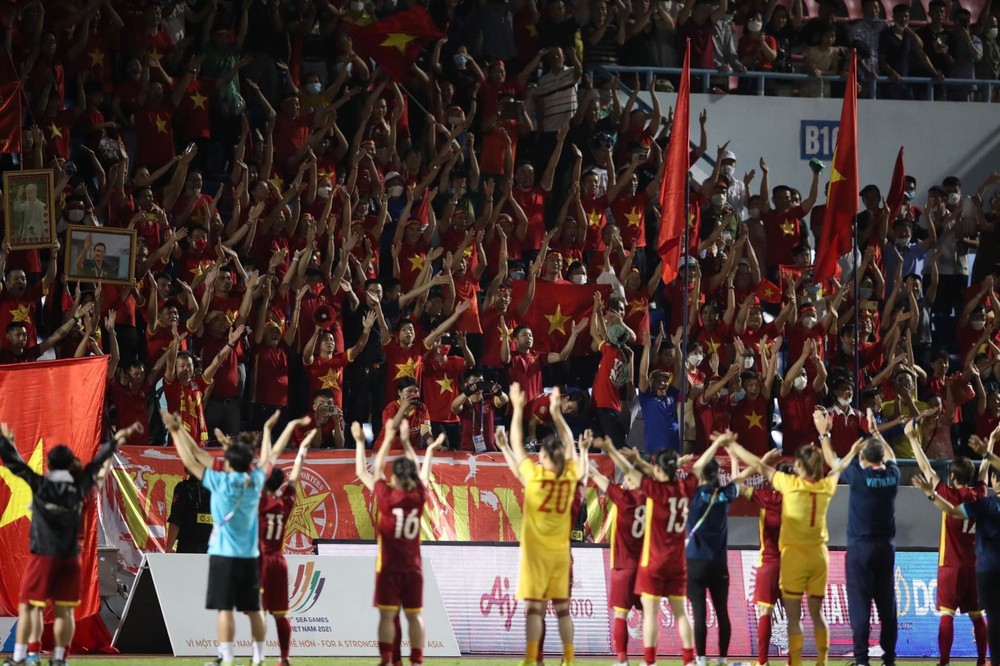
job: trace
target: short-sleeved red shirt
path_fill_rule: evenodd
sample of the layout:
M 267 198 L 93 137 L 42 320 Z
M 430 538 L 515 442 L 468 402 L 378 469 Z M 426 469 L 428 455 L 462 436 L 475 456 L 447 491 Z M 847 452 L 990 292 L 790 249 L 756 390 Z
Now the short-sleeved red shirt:
M 802 220 L 805 216 L 805 212 L 801 206 L 796 206 L 784 211 L 770 210 L 762 216 L 767 242 L 766 267 L 774 267 L 784 264 L 792 264 L 792 250 L 801 243 L 802 235 Z
M 391 341 L 382 347 L 386 358 L 386 379 L 385 394 L 387 403 L 397 399 L 397 381 L 406 378 L 413 378 L 419 387 L 423 372 L 423 358 L 426 352 L 422 344 L 415 342 L 408 348 L 403 348 L 396 338 Z
M 339 352 L 328 358 L 314 356 L 312 364 L 305 367 L 309 376 L 310 390 L 310 395 L 314 395 L 318 390 L 327 389 L 333 391 L 334 403 L 337 407 L 343 408 L 342 400 L 343 368 L 349 363 L 346 352 Z
M 811 385 L 807 385 L 801 392 L 793 389 L 785 396 L 779 398 L 779 407 L 782 418 L 782 431 L 783 435 L 782 448 L 783 454 L 787 456 L 793 456 L 798 449 L 817 440 L 817 434 L 813 420 L 813 413 L 817 404 L 819 396 Z
M 610 205 L 616 224 L 619 228 L 622 242 L 625 248 L 630 248 L 634 244 L 638 247 L 646 247 L 645 220 L 645 212 L 651 200 L 644 190 L 640 190 L 634 195 L 621 195 Z
M 0 294 L 0 330 L 6 332 L 8 325 L 14 322 L 26 324 L 29 344 L 36 340 L 37 332 L 35 323 L 36 307 L 40 298 L 48 292 L 43 280 L 28 286 L 20 298 L 14 297 L 8 289 L 4 289 Z
M 205 382 L 200 376 L 193 379 L 189 384 L 185 385 L 176 377 L 173 382 L 164 384 L 164 393 L 169 411 L 179 414 L 185 429 L 191 436 L 196 443 L 203 444 L 208 441 L 208 432 L 203 409 L 204 394 L 210 384 Z
M 730 423 L 732 431 L 737 434 L 740 442 L 744 447 L 758 456 L 763 456 L 770 448 L 768 413 L 770 401 L 760 394 L 755 398 L 746 397 L 731 408 L 732 412 Z
M 942 532 L 938 566 L 972 567 L 976 564 L 975 545 L 975 521 L 952 518 L 942 513 Z M 980 483 L 971 487 L 955 488 L 939 481 L 935 489 L 938 495 L 955 506 L 968 502 L 973 502 L 987 494 L 986 484 Z
M 295 488 L 286 485 L 277 495 L 266 492 L 262 494 L 259 505 L 259 527 L 260 551 L 263 556 L 279 556 L 283 554 L 286 529 L 289 517 L 296 500 Z
M 421 402 L 405 416 L 409 426 L 410 443 L 416 449 L 424 449 L 424 441 L 421 435 L 421 428 L 430 428 L 430 417 L 426 403 Z M 398 401 L 390 401 L 383 410 L 382 417 L 382 428 L 373 446 L 377 451 L 381 446 L 385 436 L 385 425 L 391 421 L 398 413 L 402 406 Z M 402 450 L 401 442 L 397 439 L 393 442 L 392 450 Z
M 624 363 L 621 353 L 614 347 L 604 341 L 599 348 L 601 356 L 594 382 L 592 393 L 594 403 L 597 408 L 604 408 L 621 411 L 621 386 L 615 383 L 614 378 Z
M 108 391 L 112 402 L 116 409 L 116 430 L 121 430 L 130 426 L 137 421 L 144 426 L 144 431 L 133 433 L 125 443 L 129 445 L 149 445 L 148 400 L 150 393 L 150 388 L 144 384 L 134 388 L 131 384 L 124 385 L 116 379 L 109 383 Z
M 612 524 L 610 532 L 610 565 L 612 569 L 623 569 L 630 570 L 638 568 L 646 525 L 646 501 L 641 492 L 634 490 L 626 490 L 615 484 L 610 484 L 606 494 L 607 498 L 612 504 Z
M 409 572 L 422 570 L 420 551 L 420 528 L 426 497 L 426 487 L 419 481 L 414 489 L 407 491 L 400 488 L 392 488 L 383 479 L 375 482 L 374 494 L 378 505 L 377 538 L 379 549 L 377 561 L 377 571 Z
M 685 567 L 686 525 L 689 509 L 689 501 L 697 486 L 697 479 L 691 474 L 671 482 L 660 482 L 648 477 L 642 478 L 641 491 L 646 497 L 646 527 L 639 566 L 657 572 L 682 569 Z
M 456 356 L 448 356 L 440 363 L 434 359 L 434 354 L 425 358 L 423 375 L 421 385 L 421 394 L 429 412 L 431 421 L 449 423 L 456 423 L 460 420 L 451 410 L 451 404 L 461 388 L 462 376 L 466 366 L 465 358 Z
M 760 563 L 780 560 L 779 540 L 781 523 L 782 495 L 774 489 L 751 489 L 750 500 L 760 507 Z
M 288 348 L 282 339 L 276 346 L 270 347 L 264 344 L 255 344 L 252 348 L 255 369 L 252 390 L 252 402 L 257 404 L 282 407 L 287 405 L 288 393 Z
M 481 401 L 476 404 L 467 399 L 463 404 L 459 416 L 462 430 L 461 441 L 461 451 L 476 453 L 474 437 L 482 436 L 486 451 L 493 452 L 497 451 L 494 440 L 494 426 L 496 409 L 492 397 L 487 396 Z

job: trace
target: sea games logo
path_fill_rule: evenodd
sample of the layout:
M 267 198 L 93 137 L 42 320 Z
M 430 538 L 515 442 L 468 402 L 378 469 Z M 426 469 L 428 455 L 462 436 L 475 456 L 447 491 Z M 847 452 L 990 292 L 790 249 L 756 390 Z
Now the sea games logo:
M 288 520 L 284 549 L 287 554 L 313 554 L 313 541 L 327 532 L 326 527 L 331 521 L 334 529 L 331 533 L 335 533 L 338 518 L 336 504 L 332 499 L 331 489 L 324 479 L 307 468 L 303 468 L 295 488 L 296 501 Z
M 315 562 L 309 562 L 298 566 L 289 591 L 289 612 L 293 614 L 302 614 L 308 612 L 317 602 L 325 586 L 326 579 L 315 567 Z

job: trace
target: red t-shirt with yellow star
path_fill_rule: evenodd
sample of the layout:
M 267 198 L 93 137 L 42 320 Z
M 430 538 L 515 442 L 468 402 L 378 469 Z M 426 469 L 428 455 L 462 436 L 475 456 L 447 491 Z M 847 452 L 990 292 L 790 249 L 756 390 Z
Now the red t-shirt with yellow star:
M 208 441 L 208 432 L 203 409 L 204 393 L 211 384 L 206 382 L 200 376 L 195 378 L 187 385 L 182 384 L 176 377 L 173 382 L 164 384 L 164 393 L 169 411 L 178 414 L 185 429 L 191 436 L 196 443 L 203 444 Z
M 601 356 L 594 382 L 592 393 L 595 407 L 610 409 L 617 411 L 621 411 L 621 386 L 616 384 L 614 378 L 616 372 L 624 362 L 622 355 L 616 348 L 606 342 L 602 342 L 599 351 Z
M 762 216 L 767 242 L 766 267 L 772 267 L 793 263 L 792 252 L 795 247 L 802 243 L 802 220 L 805 216 L 805 212 L 801 206 L 796 206 L 784 211 L 770 210 Z
M 215 88 L 214 81 L 207 79 L 196 79 L 190 83 L 183 96 L 177 110 L 179 123 L 178 132 L 182 141 L 190 141 L 197 138 L 210 138 L 209 97 Z
M 420 385 L 423 372 L 423 356 L 426 352 L 422 345 L 415 342 L 408 348 L 404 348 L 396 339 L 383 346 L 386 359 L 386 376 L 385 389 L 386 403 L 393 402 L 398 398 L 397 387 L 397 382 L 404 378 L 412 378 Z
M 503 317 L 507 326 L 512 330 L 520 324 L 516 313 L 509 308 L 506 313 L 500 313 L 494 305 L 483 310 L 480 315 L 483 333 L 482 354 L 480 365 L 484 367 L 497 368 L 502 366 L 500 355 L 501 345 L 504 344 L 501 337 L 499 319 Z M 513 345 L 511 343 L 511 353 L 513 354 Z
M 616 224 L 619 228 L 622 242 L 625 248 L 630 248 L 634 244 L 638 247 L 646 247 L 645 226 L 645 212 L 650 203 L 650 199 L 645 190 L 641 190 L 633 196 L 621 195 L 611 204 L 611 210 Z
M 542 393 L 543 388 L 542 381 L 542 367 L 548 363 L 547 354 L 529 351 L 524 353 L 515 352 L 511 354 L 508 372 L 511 383 L 518 382 L 525 395 L 526 401 L 530 401 Z
M 282 339 L 276 346 L 270 347 L 262 343 L 253 345 L 251 349 L 254 357 L 254 368 L 252 390 L 252 403 L 278 407 L 283 407 L 287 405 L 288 393 L 288 347 Z
M 309 376 L 310 397 L 322 389 L 330 389 L 333 393 L 334 404 L 342 409 L 342 393 L 343 369 L 349 361 L 346 352 L 339 352 L 328 358 L 323 358 L 319 356 L 314 356 L 313 363 L 305 368 Z
M 449 423 L 455 423 L 459 422 L 459 417 L 451 411 L 451 403 L 461 390 L 462 382 L 462 375 L 466 367 L 465 358 L 457 356 L 448 356 L 440 363 L 436 360 L 435 355 L 431 355 L 425 360 L 421 385 L 421 395 L 427 407 L 431 421 Z
M 152 171 L 162 166 L 171 160 L 175 155 L 175 150 L 173 126 L 173 118 L 174 110 L 167 102 L 155 108 L 147 104 L 137 107 L 134 111 L 134 118 L 137 137 L 137 143 L 136 166 L 146 166 Z
M 49 158 L 60 157 L 66 160 L 70 159 L 70 128 L 77 118 L 73 110 L 60 110 L 54 114 L 45 116 L 39 121 L 39 126 L 43 131 L 46 141 L 46 150 Z
M 470 301 L 470 308 L 462 313 L 453 328 L 455 332 L 474 333 L 482 333 L 483 331 L 480 320 L 477 294 L 480 290 L 479 284 L 471 272 L 467 271 L 464 275 L 455 278 L 456 302 Z
M 705 357 L 701 369 L 707 369 L 710 358 L 713 353 L 719 353 L 719 369 L 728 367 L 729 363 L 728 349 L 727 345 L 731 342 L 733 335 L 732 328 L 720 320 L 712 331 L 704 327 L 700 327 L 695 338 L 703 347 Z
M 740 443 L 757 456 L 763 456 L 771 448 L 768 430 L 768 411 L 769 401 L 759 394 L 756 398 L 745 397 L 733 407 L 730 422 L 730 427 L 739 437 Z
M 595 197 L 589 197 L 583 196 L 581 200 L 587 219 L 587 231 L 584 246 L 584 251 L 603 252 L 605 245 L 602 236 L 602 231 L 606 223 L 606 211 L 608 207 L 607 196 Z
M 649 330 L 649 298 L 648 293 L 644 286 L 639 289 L 634 291 L 625 289 L 626 301 L 626 315 L 624 320 L 625 324 L 641 337 L 641 333 Z
M 20 298 L 14 297 L 9 290 L 4 289 L 0 294 L 0 330 L 6 331 L 8 325 L 14 322 L 24 322 L 27 328 L 29 346 L 35 342 L 37 333 L 35 323 L 36 306 L 41 297 L 46 294 L 48 291 L 43 280 L 28 286 Z
M 536 250 L 540 249 L 546 231 L 544 216 L 547 194 L 540 186 L 536 185 L 526 190 L 516 187 L 511 189 L 511 196 L 522 208 L 528 220 L 527 230 L 523 243 L 523 249 Z M 507 208 L 507 212 L 513 216 L 513 212 Z M 518 256 L 511 251 L 510 257 Z
M 402 292 L 406 293 L 412 289 L 424 266 L 426 255 L 431 246 L 421 238 L 415 243 L 409 243 L 403 240 L 401 244 L 398 260 L 399 266 L 399 276 Z

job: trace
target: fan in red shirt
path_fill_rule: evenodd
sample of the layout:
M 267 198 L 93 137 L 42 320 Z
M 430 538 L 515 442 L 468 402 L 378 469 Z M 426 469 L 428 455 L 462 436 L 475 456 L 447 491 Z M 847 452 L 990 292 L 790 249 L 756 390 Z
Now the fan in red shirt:
M 345 445 L 345 424 L 342 410 L 335 405 L 332 391 L 324 389 L 317 392 L 313 395 L 311 409 L 308 414 L 311 423 L 318 431 L 318 440 L 312 444 L 312 448 L 322 448 L 343 449 Z M 304 425 L 299 425 L 292 433 L 291 445 L 295 447 L 301 446 L 308 436 L 311 429 Z
M 760 508 L 759 528 L 760 538 L 760 555 L 757 563 L 753 599 L 758 611 L 757 629 L 758 637 L 758 664 L 764 666 L 768 663 L 772 632 L 773 609 L 780 597 L 779 575 L 780 571 L 780 559 L 779 540 L 781 524 L 782 494 L 770 488 L 756 488 L 742 485 L 742 495 Z M 775 466 L 778 471 L 791 474 L 795 471 L 790 463 L 784 462 Z M 768 463 L 780 454 L 780 450 L 772 449 L 761 458 L 763 462 Z M 743 471 L 736 479 L 741 482 L 757 471 L 751 467 Z
M 580 201 L 587 218 L 587 231 L 584 246 L 584 252 L 603 252 L 605 246 L 602 232 L 607 221 L 606 212 L 608 205 L 608 196 L 598 196 L 598 175 L 592 171 L 588 171 L 582 178 Z
M 606 437 L 610 437 L 616 446 L 624 446 L 627 435 L 622 419 L 621 390 L 631 382 L 633 359 L 631 344 L 635 344 L 636 334 L 623 323 L 625 312 L 625 302 L 618 298 L 611 298 L 606 314 L 602 311 L 600 293 L 595 291 L 594 313 L 590 328 L 592 349 L 601 355 L 593 386 L 592 395 L 600 429 Z
M 452 402 L 451 411 L 458 415 L 461 423 L 461 451 L 473 453 L 497 452 L 497 448 L 494 439 L 494 414 L 509 403 L 509 399 L 497 382 L 485 381 L 481 370 L 470 368 L 464 373 L 462 390 Z
M 459 333 L 454 336 L 443 336 L 437 343 L 433 350 L 425 357 L 424 370 L 421 387 L 421 391 L 426 403 L 435 434 L 445 433 L 449 449 L 457 451 L 461 443 L 461 429 L 459 417 L 451 411 L 451 405 L 460 390 L 462 376 L 465 370 L 475 366 L 475 359 L 468 347 L 464 334 Z M 463 356 L 448 356 L 455 341 L 463 351 Z
M 542 394 L 542 367 L 549 364 L 561 362 L 569 358 L 579 334 L 588 327 L 590 321 L 587 316 L 579 322 L 572 324 L 570 335 L 566 344 L 560 352 L 543 354 L 533 351 L 534 337 L 532 329 L 527 326 L 517 326 L 512 333 L 505 319 L 501 316 L 499 320 L 500 332 L 500 361 L 507 367 L 510 383 L 519 383 L 528 401 Z M 514 349 L 511 351 L 512 341 Z
M 813 421 L 813 414 L 821 393 L 825 388 L 827 373 L 826 369 L 819 357 L 816 343 L 808 339 L 803 345 L 801 353 L 786 373 L 780 388 L 778 401 L 782 420 L 782 448 L 784 456 L 794 456 L 798 449 L 816 440 L 816 431 Z M 809 375 L 805 365 L 809 359 L 814 377 L 810 384 Z
M 645 665 L 656 664 L 656 652 L 659 640 L 661 598 L 667 597 L 676 621 L 682 647 L 682 664 L 694 663 L 693 632 L 686 608 L 686 524 L 690 499 L 698 485 L 698 474 L 690 473 L 681 478 L 678 473 L 680 460 L 676 452 L 667 450 L 656 453 L 653 466 L 636 460 L 642 471 L 621 455 L 608 439 L 594 441 L 595 446 L 606 449 L 618 468 L 624 472 L 630 486 L 638 488 L 645 497 L 645 530 L 634 592 L 640 596 L 643 610 L 643 638 Z M 699 459 L 696 468 L 708 461 Z
M 362 334 L 355 345 L 345 352 L 335 352 L 335 338 L 331 332 L 321 328 L 317 328 L 307 343 L 303 352 L 303 363 L 309 376 L 310 395 L 327 388 L 333 392 L 336 406 L 343 409 L 343 368 L 360 354 L 367 344 L 371 329 L 377 318 L 375 312 L 370 312 L 364 317 Z
M 128 439 L 122 443 L 130 445 L 149 445 L 148 400 L 163 363 L 159 363 L 148 377 L 143 362 L 138 359 L 133 359 L 126 364 L 120 379 L 116 376 L 109 377 L 108 392 L 116 413 L 115 426 L 116 430 L 123 430 L 133 423 L 138 423 L 144 426 L 142 430 L 132 431 Z
M 382 417 L 382 427 L 373 447 L 379 448 L 384 440 L 387 426 L 391 423 L 394 430 L 398 432 L 405 418 L 407 423 L 409 440 L 417 443 L 417 448 L 425 448 L 430 445 L 432 439 L 431 434 L 432 430 L 430 416 L 426 404 L 420 400 L 421 392 L 420 387 L 414 379 L 409 377 L 404 377 L 393 384 L 398 399 L 388 402 L 383 410 Z
M 298 481 L 307 450 L 317 439 L 319 430 L 314 428 L 309 433 L 299 450 L 287 479 L 283 470 L 274 465 L 265 482 L 258 509 L 259 518 L 261 605 L 262 610 L 271 614 L 275 619 L 281 660 L 278 665 L 287 665 L 290 651 L 291 623 L 287 616 L 289 608 L 288 587 L 288 567 L 283 553 L 287 525 L 299 491 Z M 297 427 L 308 425 L 309 417 L 290 422 L 272 449 L 271 459 L 275 460 L 291 439 L 292 431 Z M 277 421 L 279 415 L 276 411 L 263 427 L 264 446 L 270 447 L 271 429 Z
M 734 394 L 731 399 L 732 408 L 731 429 L 738 437 L 742 445 L 759 457 L 764 455 L 772 448 L 770 433 L 771 389 L 777 368 L 777 352 L 782 341 L 778 337 L 769 349 L 763 377 L 753 370 L 743 370 L 740 374 L 740 386 L 744 394 L 742 399 L 737 399 L 739 394 Z
M 631 488 L 626 478 L 621 485 L 611 483 L 609 478 L 600 473 L 595 467 L 590 470 L 590 477 L 606 496 L 611 506 L 611 521 L 609 530 L 610 552 L 610 587 L 608 602 L 614 614 L 612 634 L 613 641 L 612 648 L 617 654 L 619 664 L 628 662 L 628 632 L 627 617 L 632 608 L 642 609 L 640 596 L 634 591 L 646 526 L 646 499 L 640 491 Z
M 608 199 L 615 222 L 620 230 L 622 244 L 626 247 L 646 248 L 645 219 L 646 211 L 660 187 L 665 161 L 661 161 L 657 174 L 644 190 L 639 191 L 636 171 L 646 158 L 636 155 L 629 166 L 621 170 L 616 181 L 617 188 L 609 189 Z
M 941 664 L 948 664 L 954 637 L 954 617 L 960 611 L 968 615 L 972 621 L 978 656 L 977 664 L 986 664 L 987 628 L 976 584 L 975 521 L 950 517 L 942 512 L 940 545 L 937 574 L 937 607 L 940 614 L 938 638 Z M 976 500 L 988 494 L 986 482 L 989 472 L 989 455 L 984 456 L 977 479 L 975 464 L 967 457 L 957 457 L 950 464 L 947 483 L 941 480 L 930 463 L 920 443 L 921 435 L 912 419 L 906 423 L 905 434 L 910 440 L 914 456 L 925 479 L 934 489 L 938 496 L 955 506 Z M 969 445 L 974 450 L 988 446 L 980 440 Z M 997 434 L 996 430 L 990 437 L 990 447 Z
M 806 227 L 802 222 L 815 203 L 818 195 L 819 171 L 813 171 L 809 196 L 799 206 L 794 203 L 799 194 L 788 186 L 780 185 L 773 188 L 771 201 L 767 197 L 769 186 L 769 171 L 766 162 L 761 158 L 760 165 L 762 172 L 761 195 L 761 219 L 764 225 L 767 239 L 767 250 L 765 264 L 769 271 L 769 278 L 773 279 L 777 274 L 778 265 L 793 264 L 793 250 L 798 246 L 807 243 Z
M 428 448 L 422 467 L 418 472 L 417 458 L 407 439 L 402 439 L 405 455 L 393 461 L 389 483 L 381 479 L 388 453 L 397 433 L 390 425 L 374 462 L 374 474 L 368 470 L 365 461 L 366 441 L 360 424 L 355 422 L 351 427 L 356 446 L 356 474 L 366 488 L 373 493 L 379 507 L 376 529 L 379 552 L 376 562 L 375 604 L 380 614 L 378 633 L 379 650 L 383 664 L 393 664 L 393 646 L 397 629 L 395 623 L 401 609 L 406 614 L 411 645 L 410 661 L 415 664 L 423 663 L 424 634 L 422 613 L 423 599 L 423 580 L 420 547 L 421 522 L 425 507 L 433 452 L 444 444 L 444 436 L 439 436 Z
M 852 284 L 848 283 L 839 289 L 830 300 L 827 305 L 826 311 L 822 318 L 818 318 L 816 304 L 808 300 L 799 302 L 798 309 L 798 318 L 787 333 L 788 349 L 790 358 L 795 358 L 802 352 L 804 344 L 808 341 L 814 342 L 818 358 L 822 361 L 824 357 L 825 339 L 829 330 L 836 323 L 838 310 L 843 299 Z
M 740 365 L 734 362 L 729 367 L 725 375 L 719 376 L 714 376 L 711 382 L 705 382 L 705 390 L 693 400 L 695 423 L 694 452 L 699 454 L 707 450 L 711 441 L 711 434 L 717 432 L 727 432 L 731 426 L 732 409 L 729 396 L 731 392 L 729 386 L 740 375 Z
M 36 309 L 40 299 L 49 293 L 48 286 L 54 283 L 58 264 L 58 247 L 53 247 L 47 271 L 43 279 L 29 287 L 26 272 L 18 267 L 7 270 L 4 282 L 0 286 L 0 331 L 6 331 L 8 324 L 15 322 L 24 323 L 28 330 L 29 339 L 33 344 L 37 337 L 37 330 L 35 325 Z M 11 252 L 9 243 L 5 243 L 3 251 L 0 255 L 0 274 Z
M 174 141 L 173 124 L 174 109 L 172 103 L 167 97 L 162 83 L 158 81 L 149 81 L 149 68 L 147 64 L 143 71 L 143 77 L 134 113 L 137 141 L 136 164 L 149 167 L 152 171 L 168 163 L 176 156 Z
M 463 301 L 457 305 L 452 314 L 424 337 L 421 343 L 416 343 L 416 331 L 414 323 L 408 319 L 401 320 L 398 326 L 397 339 L 383 340 L 383 349 L 386 356 L 387 379 L 385 390 L 385 400 L 387 404 L 396 398 L 397 382 L 406 377 L 414 379 L 419 387 L 421 382 L 424 364 L 423 360 L 428 350 L 433 348 L 438 340 L 452 328 L 465 311 L 470 308 L 470 301 Z
M 296 294 L 295 305 L 291 319 L 283 335 L 281 329 L 282 323 L 269 318 L 269 306 L 272 296 L 271 282 L 267 281 L 264 290 L 265 294 L 263 302 L 259 306 L 251 351 L 254 358 L 254 369 L 251 396 L 253 414 L 251 419 L 255 430 L 267 420 L 268 416 L 276 410 L 288 406 L 288 359 L 296 338 L 301 312 L 302 301 L 308 289 L 305 285 Z

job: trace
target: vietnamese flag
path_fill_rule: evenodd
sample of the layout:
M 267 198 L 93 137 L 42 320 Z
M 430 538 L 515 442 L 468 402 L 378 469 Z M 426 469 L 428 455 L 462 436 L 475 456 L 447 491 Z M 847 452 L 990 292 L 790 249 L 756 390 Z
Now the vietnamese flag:
M 833 164 L 821 234 L 817 249 L 815 281 L 820 283 L 836 275 L 838 268 L 838 258 L 851 251 L 854 218 L 857 212 L 859 185 L 857 139 L 857 55 L 853 54 L 847 78 L 837 141 L 834 154 Z
M 417 5 L 410 9 L 393 15 L 368 26 L 352 28 L 350 32 L 356 48 L 373 59 L 396 82 L 402 83 L 421 51 L 435 41 L 445 35 L 435 24 L 423 6 Z
M 19 78 L 9 52 L 0 55 L 0 153 L 21 153 L 21 143 L 22 110 L 21 103 L 22 93 Z
M 777 304 L 781 303 L 782 297 L 782 291 L 779 287 L 769 280 L 763 278 L 759 284 L 755 294 L 760 300 L 768 303 Z
M 690 161 L 689 148 L 690 126 L 690 41 L 686 40 L 684 60 L 667 152 L 664 173 L 660 188 L 659 199 L 661 215 L 657 249 L 662 263 L 664 285 L 671 283 L 678 275 L 684 231 L 688 224 L 687 196 Z
M 890 187 L 886 199 L 886 204 L 889 214 L 889 223 L 891 224 L 896 217 L 903 203 L 905 187 L 905 170 L 903 158 L 904 152 L 902 145 L 899 149 L 890 182 Z
M 534 351 L 541 353 L 560 353 L 569 339 L 574 322 L 578 323 L 585 317 L 592 317 L 594 293 L 600 292 L 606 306 L 610 296 L 610 286 L 593 284 L 582 285 L 555 283 L 537 280 L 535 294 L 522 323 L 530 327 L 534 336 Z M 572 355 L 585 355 L 591 353 L 590 344 L 591 340 L 588 329 L 579 334 Z M 514 281 L 512 292 L 512 303 L 519 303 L 527 289 L 527 280 Z
M 0 421 L 7 423 L 14 434 L 16 447 L 24 460 L 36 472 L 44 475 L 47 452 L 56 444 L 67 444 L 86 465 L 96 453 L 99 445 L 108 365 L 106 356 L 81 359 L 71 359 L 2 366 L 0 373 Z M 3 575 L 0 579 L 0 616 L 17 616 L 20 592 L 20 582 L 29 554 L 30 506 L 32 495 L 29 485 L 0 465 L 0 559 L 3 563 Z M 100 617 L 100 601 L 97 571 L 97 549 L 96 502 L 86 504 L 81 520 L 81 603 L 75 612 L 77 625 L 72 647 L 73 651 L 106 650 L 112 639 Z M 51 637 L 51 626 L 46 626 L 46 635 Z

